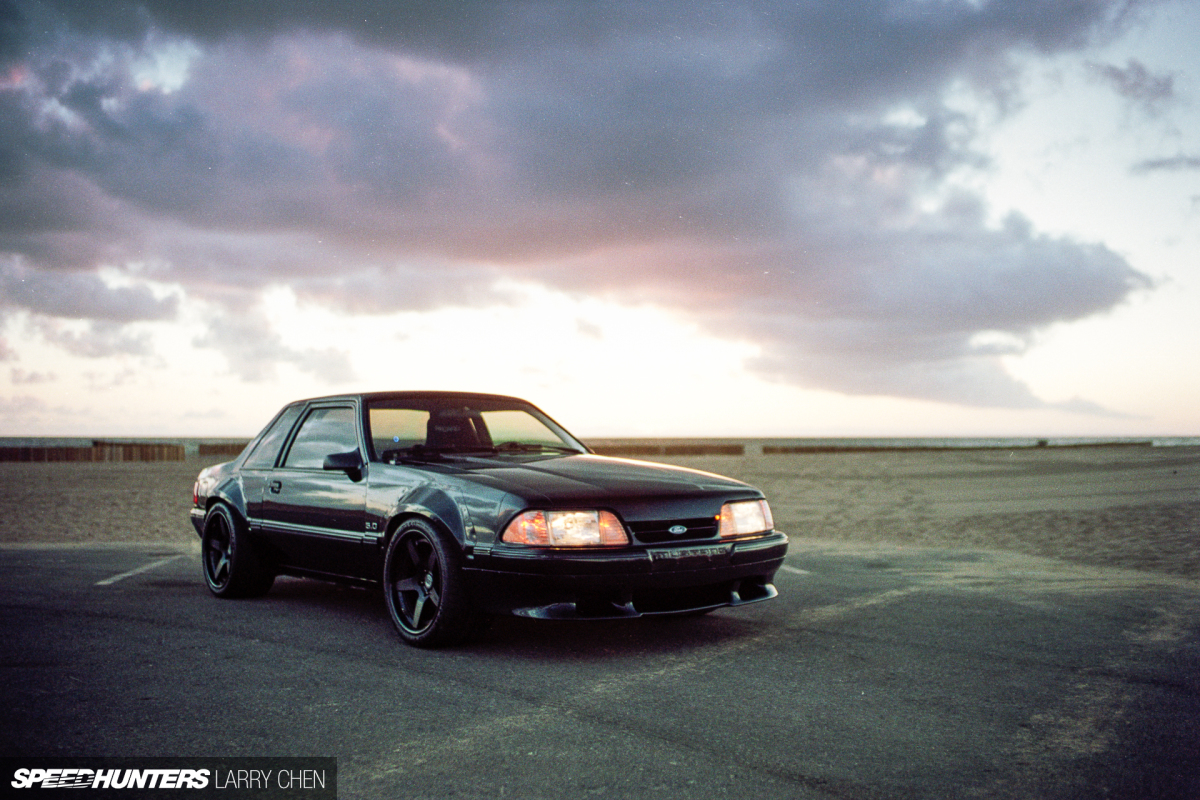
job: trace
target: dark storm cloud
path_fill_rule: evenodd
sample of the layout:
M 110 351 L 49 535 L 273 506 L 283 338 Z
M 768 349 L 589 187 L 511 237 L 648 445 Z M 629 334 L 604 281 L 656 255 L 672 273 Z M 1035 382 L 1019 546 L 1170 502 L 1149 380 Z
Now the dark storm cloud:
M 1131 59 L 1124 68 L 1109 64 L 1090 63 L 1088 67 L 1095 76 L 1111 86 L 1119 95 L 1136 104 L 1149 113 L 1156 113 L 1165 105 L 1174 99 L 1174 74 L 1154 74 L 1144 65 L 1138 61 Z
M 723 3 L 412 2 L 64 2 L 0 3 L 0 249 L 27 265 L 38 291 L 4 281 L 6 303 L 46 314 L 107 319 L 168 317 L 175 306 L 132 290 L 109 290 L 88 277 L 98 264 L 154 263 L 162 276 L 213 302 L 230 297 L 228 324 L 200 341 L 226 353 L 234 371 L 251 380 L 282 362 L 325 373 L 338 368 L 339 353 L 296 353 L 259 321 L 238 316 L 261 287 L 286 281 L 302 299 L 364 313 L 505 301 L 492 285 L 502 275 L 689 310 L 717 331 L 753 337 L 766 347 L 761 369 L 787 380 L 830 388 L 1022 407 L 1039 404 L 997 362 L 1043 327 L 1107 310 L 1150 282 L 1103 245 L 1043 237 L 1016 217 L 999 230 L 987 226 L 978 199 L 958 193 L 931 208 L 927 200 L 956 169 L 987 167 L 975 146 L 977 120 L 944 100 L 949 85 L 967 86 L 1004 111 L 1018 83 L 1015 57 L 1062 53 L 1114 35 L 1144 3 L 1103 0 L 955 2 L 951 0 Z M 1126 68 L 1094 65 L 1095 74 L 1138 103 L 1158 104 L 1171 96 L 1171 81 L 1132 61 Z M 173 57 L 188 79 L 166 89 L 153 83 Z
M 1180 154 L 1173 156 L 1161 158 L 1147 159 L 1139 162 L 1132 167 L 1132 171 L 1136 173 L 1148 173 L 1161 171 L 1174 172 L 1200 169 L 1200 156 Z
M 0 307 L 23 308 L 37 313 L 60 318 L 101 320 L 122 323 L 136 321 L 169 319 L 174 317 L 178 302 L 177 296 L 158 298 L 145 287 L 111 287 L 93 274 L 59 273 L 22 268 L 16 265 L 0 263 Z

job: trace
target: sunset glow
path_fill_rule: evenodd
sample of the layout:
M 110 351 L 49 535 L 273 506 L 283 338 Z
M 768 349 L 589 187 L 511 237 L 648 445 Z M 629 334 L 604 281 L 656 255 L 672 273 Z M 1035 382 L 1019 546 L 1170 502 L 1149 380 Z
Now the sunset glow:
M 99 14 L 60 0 L 20 0 L 0 68 L 0 435 L 242 436 L 254 433 L 282 403 L 298 397 L 373 389 L 455 389 L 523 395 L 582 436 L 1188 436 L 1200 434 L 1200 53 L 1200 6 L 1180 1 L 1066 3 L 961 2 L 658 4 L 497 3 L 417 13 L 384 3 L 224 6 L 194 17 L 172 2 L 117 0 Z

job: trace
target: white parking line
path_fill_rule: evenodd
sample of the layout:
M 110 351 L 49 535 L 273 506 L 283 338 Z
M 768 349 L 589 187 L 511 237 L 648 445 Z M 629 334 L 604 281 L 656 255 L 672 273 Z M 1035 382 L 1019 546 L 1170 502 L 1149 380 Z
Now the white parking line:
M 806 570 L 793 567 L 786 565 L 781 565 L 780 569 L 787 572 L 800 575 L 805 575 L 812 574 Z
M 185 556 L 181 554 L 160 559 L 129 571 L 115 575 L 100 581 L 95 584 L 97 586 L 108 586 L 127 578 L 156 568 Z

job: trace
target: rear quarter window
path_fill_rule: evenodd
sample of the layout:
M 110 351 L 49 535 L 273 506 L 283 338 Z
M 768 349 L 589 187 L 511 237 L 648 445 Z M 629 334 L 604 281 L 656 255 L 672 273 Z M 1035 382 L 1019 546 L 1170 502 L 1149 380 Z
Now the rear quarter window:
M 260 438 L 254 448 L 243 463 L 242 468 L 255 469 L 269 469 L 273 467 L 282 445 L 301 411 L 301 406 L 292 406 L 285 409 L 268 428 Z

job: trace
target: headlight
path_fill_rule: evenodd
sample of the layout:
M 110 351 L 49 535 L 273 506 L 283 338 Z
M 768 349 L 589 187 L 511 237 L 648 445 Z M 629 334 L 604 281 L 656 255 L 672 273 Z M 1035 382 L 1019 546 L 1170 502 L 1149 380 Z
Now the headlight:
M 773 529 L 773 521 L 767 500 L 753 500 L 727 503 L 722 506 L 719 518 L 719 537 L 737 537 L 767 532 Z
M 502 534 L 501 541 L 508 543 L 552 547 L 601 546 L 624 545 L 629 544 L 630 540 L 622 524 L 612 512 L 588 510 L 584 511 L 526 511 L 512 520 Z

